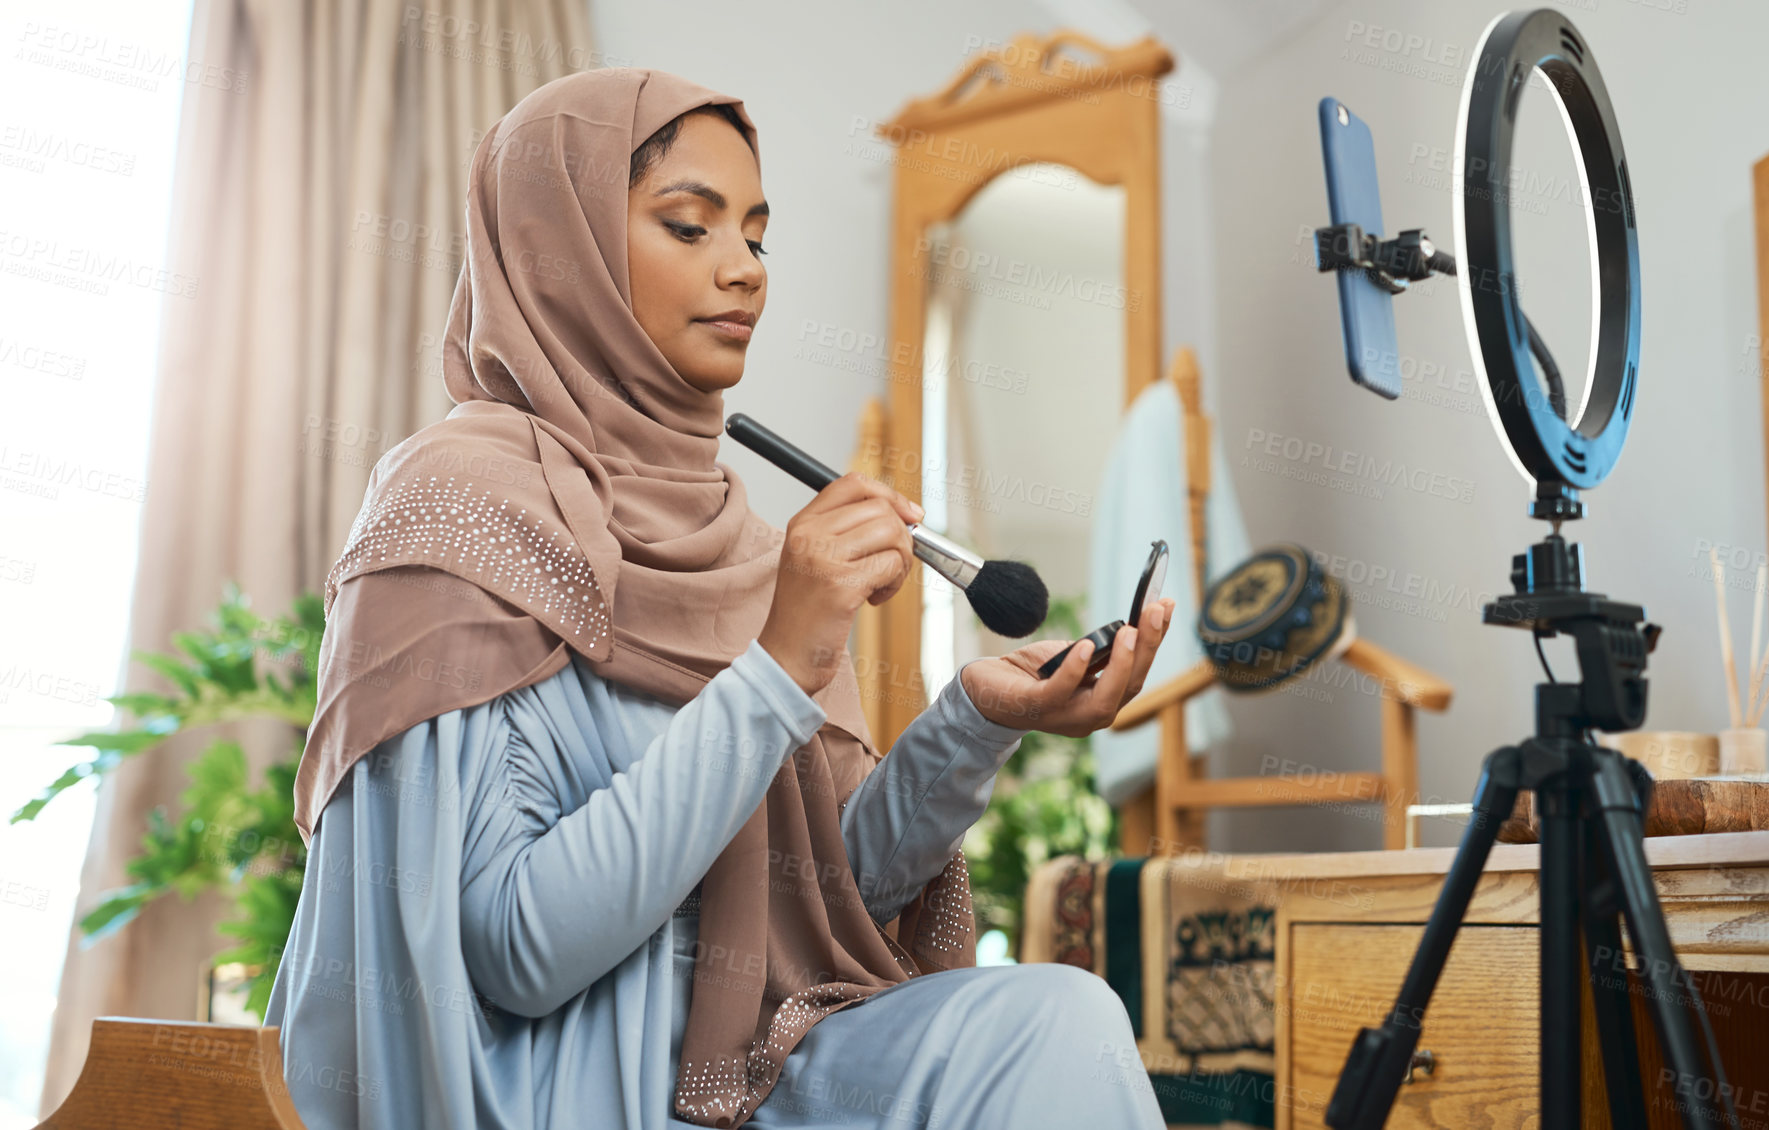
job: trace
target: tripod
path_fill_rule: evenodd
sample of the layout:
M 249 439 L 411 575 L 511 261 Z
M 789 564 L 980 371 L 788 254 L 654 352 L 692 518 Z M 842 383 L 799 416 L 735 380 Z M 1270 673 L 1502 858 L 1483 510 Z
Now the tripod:
M 1513 593 L 1484 606 L 1483 622 L 1532 629 L 1538 641 L 1564 631 L 1575 639 L 1582 680 L 1537 684 L 1535 736 L 1487 755 L 1476 789 L 1471 819 L 1390 1014 L 1380 1028 L 1360 1028 L 1328 1107 L 1325 1122 L 1338 1130 L 1375 1130 L 1386 1120 L 1420 1037 L 1421 1022 L 1501 824 L 1510 817 L 1519 790 L 1533 790 L 1540 819 L 1540 1093 L 1542 1130 L 1572 1130 L 1581 1124 L 1580 980 L 1590 980 L 1612 1126 L 1626 1130 L 1645 1130 L 1647 1122 L 1617 915 L 1625 920 L 1687 1128 L 1739 1125 L 1700 995 L 1678 963 L 1645 855 L 1642 824 L 1653 779 L 1640 763 L 1588 741 L 1589 730 L 1634 730 L 1645 719 L 1647 682 L 1642 676 L 1660 627 L 1645 623 L 1643 609 L 1582 590 L 1582 549 L 1561 539 L 1559 522 L 1583 512 L 1570 489 L 1542 480 L 1531 513 L 1554 523 L 1550 537 L 1513 558 Z M 1703 1028 L 1713 1073 L 1705 1077 L 1685 1001 L 1691 1004 Z

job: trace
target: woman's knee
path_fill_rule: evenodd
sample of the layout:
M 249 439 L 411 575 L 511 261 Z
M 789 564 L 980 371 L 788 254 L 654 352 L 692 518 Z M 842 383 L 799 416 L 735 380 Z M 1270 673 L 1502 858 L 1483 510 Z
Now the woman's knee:
M 1014 983 L 1007 988 L 1029 1006 L 1033 1006 L 1059 1020 L 1062 1026 L 1080 1038 L 1128 1038 L 1131 1034 L 1128 1014 L 1123 1002 L 1105 979 L 1086 969 L 1061 963 L 1030 963 L 1012 967 Z

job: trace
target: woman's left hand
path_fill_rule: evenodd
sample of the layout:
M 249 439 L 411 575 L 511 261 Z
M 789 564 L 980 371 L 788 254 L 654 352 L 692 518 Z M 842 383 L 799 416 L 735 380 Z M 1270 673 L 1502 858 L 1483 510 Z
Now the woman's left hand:
M 1079 737 L 1108 726 L 1126 703 L 1140 694 L 1155 653 L 1170 626 L 1173 598 L 1144 607 L 1141 625 L 1121 628 L 1114 639 L 1113 653 L 1106 667 L 1090 682 L 1083 677 L 1093 645 L 1084 642 L 1075 647 L 1050 679 L 1039 679 L 1037 668 L 1069 644 L 1060 640 L 1037 641 L 1005 655 L 968 662 L 961 670 L 962 685 L 987 720 L 1012 728 Z

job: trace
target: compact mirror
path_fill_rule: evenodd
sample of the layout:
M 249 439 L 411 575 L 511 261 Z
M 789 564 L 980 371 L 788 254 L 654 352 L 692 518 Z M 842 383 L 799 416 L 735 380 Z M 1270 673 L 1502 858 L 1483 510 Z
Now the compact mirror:
M 1153 599 L 1158 601 L 1161 597 L 1167 567 L 1169 552 L 1167 544 L 1164 540 L 1157 540 L 1151 543 L 1151 552 L 1134 595 L 1127 623 L 1134 624 L 1139 623 L 1146 600 Z
M 1151 542 L 1151 550 L 1135 589 L 1129 616 L 1126 620 L 1116 620 L 1093 631 L 1083 638 L 1094 641 L 1094 649 L 1083 677 L 1084 682 L 1095 677 L 1109 662 L 1113 643 L 1119 629 L 1128 624 L 1139 623 L 1147 600 L 1160 600 L 1168 564 L 1169 548 L 1164 538 Z M 1047 679 L 1059 669 L 1069 653 L 1081 641 L 1076 641 L 1055 654 L 1037 669 L 1040 679 Z

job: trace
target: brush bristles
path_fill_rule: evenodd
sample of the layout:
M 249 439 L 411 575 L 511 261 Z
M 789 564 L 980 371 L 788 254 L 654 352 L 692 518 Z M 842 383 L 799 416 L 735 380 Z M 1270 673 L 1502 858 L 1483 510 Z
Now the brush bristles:
M 984 625 L 997 634 L 1009 638 L 1020 638 L 1031 634 L 1043 624 L 1049 613 L 1049 595 L 1046 585 L 1030 565 L 1010 560 L 986 560 L 965 592 L 972 607 Z

